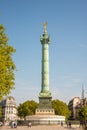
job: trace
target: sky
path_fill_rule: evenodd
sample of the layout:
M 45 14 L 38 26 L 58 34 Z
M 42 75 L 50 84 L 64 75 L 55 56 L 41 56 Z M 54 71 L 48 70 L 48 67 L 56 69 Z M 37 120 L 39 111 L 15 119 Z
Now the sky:
M 41 58 L 42 46 L 40 42 L 40 38 L 43 34 L 43 23 L 47 21 L 47 31 L 50 37 L 51 41 L 49 47 L 49 52 L 50 58 L 49 62 L 50 70 L 50 91 L 52 94 L 52 99 L 58 99 L 64 102 L 68 103 L 72 98 L 77 97 L 82 97 L 82 85 L 84 88 L 84 97 L 87 97 L 87 0 L 0 0 L 0 24 L 3 24 L 6 29 L 5 32 L 9 39 L 8 44 L 12 46 L 16 49 L 16 53 L 13 54 L 13 61 L 15 62 L 17 70 L 15 72 L 15 89 L 11 91 L 10 95 L 15 98 L 17 104 L 25 102 L 27 100 L 32 100 L 39 101 L 38 97 L 41 90 L 41 64 L 42 59 Z

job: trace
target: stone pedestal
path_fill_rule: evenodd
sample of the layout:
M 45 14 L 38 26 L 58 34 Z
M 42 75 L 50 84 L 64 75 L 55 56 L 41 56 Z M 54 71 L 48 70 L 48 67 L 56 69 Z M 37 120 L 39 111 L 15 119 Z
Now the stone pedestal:
M 58 124 L 56 125 L 61 124 L 61 122 L 65 123 L 65 116 L 53 115 L 31 115 L 33 116 L 28 116 L 27 115 L 26 120 L 31 122 L 33 126 L 34 125 L 47 125 L 56 124 Z
M 36 115 L 54 115 L 55 114 L 54 109 L 43 109 L 39 108 L 37 109 L 36 110 Z
M 47 108 L 51 109 L 52 107 L 51 101 L 52 97 L 39 97 L 39 108 L 40 108 L 44 109 L 43 108 L 47 109 Z
M 52 107 L 51 101 L 52 97 L 50 96 L 41 96 L 41 92 L 40 94 L 39 99 L 39 106 L 36 110 L 36 115 L 55 115 L 55 111 L 54 110 Z

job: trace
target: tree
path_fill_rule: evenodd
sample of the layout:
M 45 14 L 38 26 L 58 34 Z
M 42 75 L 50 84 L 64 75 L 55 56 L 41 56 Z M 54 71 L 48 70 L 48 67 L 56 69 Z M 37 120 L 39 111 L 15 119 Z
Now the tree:
M 2 107 L 0 105 L 0 119 L 2 116 Z
M 87 119 L 87 106 L 83 107 L 82 108 L 78 110 L 78 119 L 82 121 L 86 121 Z
M 36 101 L 30 100 L 32 101 L 27 101 L 21 104 L 19 104 L 17 111 L 18 109 L 18 115 L 20 118 L 24 118 L 24 120 L 26 116 L 30 115 L 34 115 L 35 113 L 36 108 L 38 107 L 38 103 L 34 102 Z
M 52 102 L 52 107 L 54 108 L 56 116 L 57 115 L 61 115 L 66 117 L 66 119 L 68 119 L 71 113 L 70 112 L 66 103 L 63 102 L 58 100 L 58 99 L 54 100 Z
M 16 68 L 16 67 L 12 59 L 12 54 L 16 51 L 12 46 L 8 45 L 8 38 L 6 34 L 4 33 L 5 29 L 3 25 L 1 23 L 0 26 L 0 99 L 1 101 L 2 97 L 10 93 L 11 89 L 13 89 L 14 83 L 14 78 L 15 80 L 14 75 L 14 71 Z

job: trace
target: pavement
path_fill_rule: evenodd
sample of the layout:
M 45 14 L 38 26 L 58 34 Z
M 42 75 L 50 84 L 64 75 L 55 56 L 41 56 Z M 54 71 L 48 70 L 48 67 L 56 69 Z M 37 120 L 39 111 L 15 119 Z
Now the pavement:
M 32 127 L 24 126 L 19 126 L 16 128 L 12 128 L 9 126 L 4 126 L 0 128 L 2 130 L 13 130 L 11 129 L 20 130 L 84 130 L 80 127 L 79 129 L 79 126 L 73 126 L 70 128 L 65 127 L 67 126 L 61 126 L 63 127 L 56 125 L 38 125 L 36 126 L 30 126 Z

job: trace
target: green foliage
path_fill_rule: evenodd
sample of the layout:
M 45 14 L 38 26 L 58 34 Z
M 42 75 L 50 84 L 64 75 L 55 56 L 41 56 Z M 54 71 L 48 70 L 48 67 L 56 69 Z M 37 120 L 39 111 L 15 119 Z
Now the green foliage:
M 36 108 L 38 107 L 38 103 L 32 100 L 31 101 L 27 101 L 21 104 L 19 104 L 17 111 L 18 109 L 18 115 L 20 118 L 24 118 L 24 120 L 26 116 L 30 115 L 34 115 L 35 113 Z M 66 117 L 67 120 L 70 115 L 71 114 L 66 103 L 63 102 L 56 99 L 57 100 L 53 100 L 52 102 L 52 106 L 55 110 L 55 114 L 57 115 L 61 115 Z
M 82 108 L 78 110 L 78 119 L 81 120 L 87 120 L 87 106 L 83 107 Z
M 18 115 L 20 118 L 24 118 L 29 115 L 34 115 L 35 113 L 35 111 L 38 106 L 38 105 L 35 101 L 31 100 L 32 101 L 27 101 L 21 104 L 19 104 L 17 111 L 18 109 Z
M 55 100 L 53 100 L 52 103 L 52 107 L 54 108 L 56 116 L 57 115 L 61 115 L 66 117 L 67 120 L 70 115 L 71 114 L 66 103 L 63 102 L 58 100 L 58 99 Z
M 0 24 L 0 99 L 2 99 L 2 97 L 10 93 L 10 90 L 13 89 L 14 83 L 14 78 L 15 80 L 13 71 L 16 69 L 14 68 L 16 68 L 14 63 L 12 59 L 12 55 L 15 51 L 15 50 L 12 46 L 8 45 L 8 38 L 4 32 L 5 30 L 4 26 Z
M 0 107 L 0 119 L 2 116 L 2 107 Z

